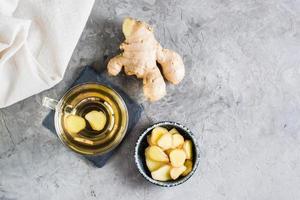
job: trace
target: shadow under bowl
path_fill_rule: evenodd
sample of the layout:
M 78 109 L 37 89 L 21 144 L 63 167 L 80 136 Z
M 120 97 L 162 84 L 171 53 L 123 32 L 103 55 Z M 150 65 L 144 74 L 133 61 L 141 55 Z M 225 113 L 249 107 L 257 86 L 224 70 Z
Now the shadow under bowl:
M 150 182 L 156 185 L 164 187 L 171 187 L 179 185 L 185 182 L 193 175 L 197 168 L 199 164 L 199 160 L 200 158 L 198 145 L 195 138 L 193 134 L 189 129 L 182 125 L 178 123 L 169 121 L 162 121 L 164 122 L 160 122 L 156 123 L 149 127 L 142 133 L 137 141 L 135 148 L 135 162 L 140 173 Z M 164 181 L 159 181 L 155 180 L 151 177 L 151 173 L 146 165 L 145 152 L 145 150 L 149 145 L 147 141 L 147 136 L 151 134 L 152 130 L 156 127 L 163 127 L 169 130 L 173 129 L 171 128 L 176 128 L 180 134 L 184 137 L 185 140 L 188 139 L 192 141 L 193 145 L 193 168 L 191 172 L 186 176 L 181 176 L 177 179 L 176 180 Z

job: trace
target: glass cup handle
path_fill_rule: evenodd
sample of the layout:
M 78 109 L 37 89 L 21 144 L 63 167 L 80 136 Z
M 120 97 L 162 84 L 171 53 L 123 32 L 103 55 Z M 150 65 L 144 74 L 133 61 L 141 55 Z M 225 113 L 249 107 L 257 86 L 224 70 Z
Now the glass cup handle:
M 50 108 L 50 109 L 55 110 L 58 103 L 58 101 L 54 99 L 52 99 L 48 97 L 44 97 L 42 101 L 42 105 L 45 107 Z

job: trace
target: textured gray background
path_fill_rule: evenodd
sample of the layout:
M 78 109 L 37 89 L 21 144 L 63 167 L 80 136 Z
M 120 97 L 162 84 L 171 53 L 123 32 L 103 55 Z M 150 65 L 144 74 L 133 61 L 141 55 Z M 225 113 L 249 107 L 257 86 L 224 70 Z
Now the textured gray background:
M 0 111 L 0 199 L 113 199 L 145 199 L 193 199 L 223 199 L 234 200 L 246 199 L 273 200 L 286 199 L 293 200 L 300 199 L 300 43 L 300 2 L 296 0 L 277 1 L 273 0 L 230 0 L 150 1 L 102 0 L 96 2 L 86 27 L 71 59 L 63 81 L 51 90 L 41 93 Z M 97 169 L 65 148 L 54 135 L 41 126 L 41 122 L 48 110 L 41 106 L 42 96 L 58 98 L 78 74 L 84 65 L 97 61 L 103 69 L 108 57 L 115 55 L 119 44 L 122 40 L 121 22 L 124 16 L 137 17 L 154 25 L 157 38 L 164 46 L 176 50 L 183 56 L 187 72 L 184 80 L 179 86 L 167 85 L 168 95 L 161 101 L 151 104 L 143 100 L 141 87 L 142 83 L 133 77 L 127 78 L 123 75 L 111 79 L 146 108 L 141 120 L 129 137 L 125 141 L 117 153 L 103 169 Z M 151 185 L 139 175 L 133 161 L 133 152 L 134 144 L 141 130 L 150 123 L 149 118 L 153 121 L 170 120 L 181 122 L 191 128 L 195 133 L 201 148 L 201 162 L 197 172 L 188 182 L 175 188 L 167 189 Z

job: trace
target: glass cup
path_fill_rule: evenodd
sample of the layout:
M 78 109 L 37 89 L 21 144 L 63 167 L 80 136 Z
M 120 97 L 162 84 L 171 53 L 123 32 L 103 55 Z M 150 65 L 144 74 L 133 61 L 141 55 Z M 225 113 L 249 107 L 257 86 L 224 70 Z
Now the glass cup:
M 56 132 L 63 144 L 79 154 L 88 155 L 101 155 L 110 151 L 117 147 L 125 136 L 128 125 L 128 111 L 125 103 L 121 96 L 113 89 L 98 83 L 85 83 L 76 86 L 67 91 L 63 97 L 59 101 L 46 97 L 43 100 L 43 106 L 55 110 L 54 122 Z M 102 111 L 106 116 L 107 119 L 105 127 L 100 131 L 95 131 L 87 124 L 85 129 L 76 134 L 67 132 L 65 126 L 65 118 L 69 115 L 77 115 L 83 118 L 86 114 L 93 110 Z

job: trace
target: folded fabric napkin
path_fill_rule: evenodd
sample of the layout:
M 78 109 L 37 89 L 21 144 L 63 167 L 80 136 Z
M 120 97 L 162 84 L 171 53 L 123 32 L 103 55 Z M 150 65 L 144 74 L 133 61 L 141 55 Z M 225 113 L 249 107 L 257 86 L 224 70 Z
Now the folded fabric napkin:
M 94 1 L 95 0 L 0 0 L 0 81 L 1 85 L 0 96 L 0 108 L 8 106 L 23 99 L 47 89 L 55 85 L 62 79 L 69 60 L 90 14 Z
M 102 75 L 95 71 L 91 66 L 87 66 L 81 73 L 78 78 L 73 84 L 71 87 L 72 87 L 79 84 L 89 82 L 97 82 L 108 86 L 112 88 L 120 94 L 125 102 L 128 109 L 129 120 L 127 132 L 126 134 L 128 134 L 132 129 L 139 119 L 141 115 L 142 110 L 143 110 L 142 106 L 138 104 L 129 97 L 126 93 L 110 82 Z M 115 151 L 115 150 L 112 151 L 106 154 L 99 156 L 84 156 L 84 157 L 92 162 L 95 166 L 99 167 L 103 167 L 108 159 L 112 156 Z M 56 134 L 54 122 L 54 111 L 51 111 L 42 122 L 43 126 L 50 130 L 52 132 Z

